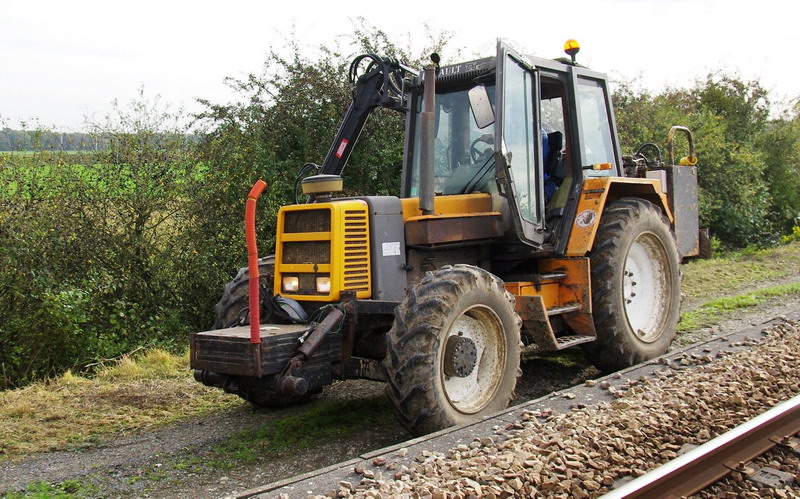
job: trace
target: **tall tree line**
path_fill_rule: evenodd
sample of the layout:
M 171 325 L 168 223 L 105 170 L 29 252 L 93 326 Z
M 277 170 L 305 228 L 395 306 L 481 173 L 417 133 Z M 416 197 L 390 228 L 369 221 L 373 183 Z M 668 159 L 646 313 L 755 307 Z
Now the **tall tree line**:
M 102 137 L 80 132 L 56 132 L 45 130 L 14 130 L 6 127 L 0 130 L 0 151 L 90 151 L 107 148 L 107 141 Z

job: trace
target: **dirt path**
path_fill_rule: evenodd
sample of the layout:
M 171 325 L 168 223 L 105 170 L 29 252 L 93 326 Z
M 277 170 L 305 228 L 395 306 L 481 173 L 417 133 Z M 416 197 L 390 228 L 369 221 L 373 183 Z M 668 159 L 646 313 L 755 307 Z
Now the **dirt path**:
M 301 418 L 310 407 L 343 399 L 363 399 L 380 401 L 383 387 L 378 383 L 355 380 L 336 384 L 308 405 L 276 411 L 254 410 L 246 404 L 228 411 L 170 425 L 154 430 L 119 436 L 94 447 L 72 452 L 61 451 L 36 455 L 20 460 L 0 462 L 0 491 L 22 490 L 29 483 L 45 480 L 50 483 L 77 480 L 74 491 L 77 495 L 157 497 L 215 497 L 333 464 L 372 450 L 400 442 L 408 438 L 408 434 L 394 421 L 365 428 L 355 436 L 327 439 L 304 449 L 290 449 L 262 458 L 251 464 L 234 464 L 220 459 L 213 449 L 245 430 L 254 430 L 279 419 L 294 416 Z M 572 356 L 553 358 L 543 356 L 530 359 L 523 365 L 524 375 L 518 388 L 519 400 L 528 400 L 577 383 L 599 374 L 593 367 L 589 367 L 578 349 Z M 764 303 L 757 307 L 742 310 L 711 328 L 682 335 L 673 345 L 678 348 L 710 336 L 756 324 L 800 309 L 800 297 L 794 296 Z
M 246 404 L 223 413 L 169 425 L 161 429 L 122 436 L 78 452 L 62 451 L 42 454 L 15 461 L 0 463 L 2 477 L 0 490 L 20 490 L 30 483 L 45 480 L 54 484 L 69 479 L 79 479 L 93 495 L 110 496 L 196 497 L 200 496 L 220 496 L 231 490 L 239 490 L 327 466 L 410 438 L 405 429 L 392 419 L 378 427 L 367 427 L 356 435 L 342 439 L 334 438 L 300 451 L 296 449 L 278 454 L 254 464 L 229 468 L 227 463 L 217 463 L 214 446 L 243 431 L 254 430 L 278 419 L 293 415 L 302 416 L 303 412 L 332 400 L 353 399 L 375 399 L 382 402 L 383 384 L 358 379 L 337 384 L 309 404 L 276 411 L 255 410 Z M 587 366 L 580 353 L 576 351 L 575 361 L 567 364 L 541 357 L 524 362 L 524 373 L 517 390 L 519 400 L 535 398 L 600 374 L 592 367 Z

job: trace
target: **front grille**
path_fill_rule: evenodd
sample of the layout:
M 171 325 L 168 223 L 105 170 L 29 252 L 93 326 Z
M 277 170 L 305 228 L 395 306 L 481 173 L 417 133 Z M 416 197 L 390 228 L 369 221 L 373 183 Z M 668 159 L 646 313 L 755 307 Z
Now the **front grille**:
M 283 242 L 282 264 L 330 264 L 330 241 L 304 241 L 302 242 Z
M 305 294 L 316 294 L 316 282 L 314 274 L 299 274 L 299 289 L 300 293 Z
M 343 290 L 365 291 L 369 289 L 368 248 L 367 212 L 366 208 L 361 210 L 345 210 L 344 225 L 344 269 Z
M 309 210 L 288 211 L 284 213 L 284 232 L 287 233 L 328 232 L 331 230 L 331 215 L 329 210 L 325 209 Z

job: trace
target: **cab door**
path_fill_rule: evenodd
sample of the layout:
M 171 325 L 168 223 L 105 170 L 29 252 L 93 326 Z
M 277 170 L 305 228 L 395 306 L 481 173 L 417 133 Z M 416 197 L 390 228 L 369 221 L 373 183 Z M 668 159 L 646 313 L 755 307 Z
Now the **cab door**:
M 605 75 L 578 67 L 573 67 L 571 73 L 572 94 L 575 100 L 577 135 L 577 157 L 586 176 L 622 176 L 622 160 L 616 130 L 613 108 Z
M 502 42 L 498 41 L 496 97 L 497 110 L 495 151 L 498 185 L 500 192 L 508 201 L 518 236 L 525 243 L 538 248 L 544 243 L 544 205 L 542 135 L 540 123 L 539 88 L 539 74 L 523 58 Z

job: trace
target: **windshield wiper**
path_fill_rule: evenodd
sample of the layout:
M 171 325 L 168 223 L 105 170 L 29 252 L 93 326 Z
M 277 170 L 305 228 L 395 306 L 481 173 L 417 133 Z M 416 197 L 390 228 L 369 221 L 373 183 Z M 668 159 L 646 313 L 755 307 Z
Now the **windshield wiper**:
M 491 171 L 495 163 L 494 160 L 494 155 L 491 155 L 482 166 L 478 168 L 476 172 L 458 193 L 459 194 L 468 194 L 474 191 L 483 181 L 488 172 Z

